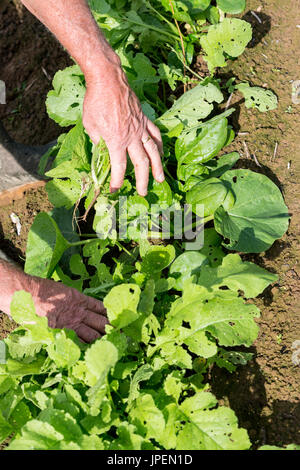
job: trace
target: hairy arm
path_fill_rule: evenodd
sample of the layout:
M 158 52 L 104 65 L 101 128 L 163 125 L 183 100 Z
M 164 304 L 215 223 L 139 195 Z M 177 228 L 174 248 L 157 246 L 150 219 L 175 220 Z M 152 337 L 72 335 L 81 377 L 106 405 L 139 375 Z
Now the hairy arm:
M 94 20 L 86 0 L 22 0 L 23 4 L 48 27 L 79 65 L 85 76 L 87 88 L 83 111 L 83 124 L 94 143 L 98 143 L 101 136 L 108 146 L 111 162 L 111 192 L 119 189 L 122 185 L 126 168 L 126 158 L 128 153 L 135 167 L 137 190 L 140 195 L 147 195 L 149 173 L 149 165 L 151 165 L 154 178 L 159 182 L 165 180 L 160 156 L 163 150 L 161 137 L 158 129 L 143 113 L 138 99 L 129 86 L 125 74 L 122 69 L 119 58 L 110 46 Z
M 47 316 L 50 327 L 57 328 L 65 328 L 73 329 L 83 341 L 90 342 L 100 337 L 105 333 L 105 326 L 108 322 L 103 304 L 99 301 L 84 295 L 74 289 L 67 287 L 62 284 L 46 279 L 42 279 L 25 274 L 21 269 L 4 260 L 0 259 L 0 311 L 10 315 L 10 305 L 15 291 L 24 290 L 31 294 L 35 305 L 36 311 L 39 316 Z

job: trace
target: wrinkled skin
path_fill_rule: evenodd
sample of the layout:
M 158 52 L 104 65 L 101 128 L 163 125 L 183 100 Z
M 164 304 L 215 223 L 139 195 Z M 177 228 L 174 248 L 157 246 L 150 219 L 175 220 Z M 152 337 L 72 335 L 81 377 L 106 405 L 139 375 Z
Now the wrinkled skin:
M 94 143 L 98 143 L 100 136 L 105 140 L 109 151 L 111 163 L 111 176 L 110 189 L 112 193 L 122 186 L 126 169 L 127 151 L 135 169 L 137 191 L 142 197 L 147 194 L 149 174 L 149 165 L 152 169 L 153 177 L 159 182 L 163 182 L 164 178 L 161 156 L 163 149 L 162 141 L 159 129 L 146 117 L 142 111 L 139 100 L 128 84 L 127 79 L 120 65 L 111 63 L 107 66 L 111 73 L 87 79 L 87 90 L 84 102 L 83 115 L 83 125 Z
M 0 260 L 0 311 L 10 315 L 10 305 L 15 291 L 24 290 L 31 294 L 35 305 L 36 313 L 40 316 L 47 317 L 49 326 L 53 328 L 66 328 L 73 329 L 84 342 L 91 342 L 102 336 L 105 332 L 105 326 L 108 322 L 105 309 L 102 302 L 86 296 L 82 294 L 73 288 L 67 287 L 60 283 L 27 275 L 19 268 L 5 261 Z
M 101 337 L 105 332 L 105 325 L 109 323 L 103 303 L 95 299 L 84 295 L 75 289 L 67 287 L 62 284 L 50 280 L 33 278 L 30 281 L 30 289 L 35 305 L 36 310 L 39 316 L 46 316 L 50 327 L 55 328 L 68 328 L 74 330 L 81 340 L 89 343 Z
M 129 86 L 119 58 L 111 48 L 93 18 L 86 0 L 73 0 L 69 2 L 62 0 L 48 0 L 44 2 L 37 0 L 22 0 L 22 2 L 57 38 L 79 65 L 85 76 L 87 89 L 83 108 L 83 123 L 93 142 L 97 144 L 102 136 L 108 146 L 111 162 L 111 177 L 110 188 L 111 192 L 118 190 L 123 184 L 127 160 L 127 151 L 135 168 L 137 192 L 143 197 L 147 194 L 150 164 L 155 179 L 159 182 L 165 180 L 161 161 L 162 141 L 159 130 L 143 113 L 138 99 Z M 23 289 L 32 294 L 38 316 L 47 316 L 50 326 L 60 328 L 65 327 L 75 330 L 81 339 L 87 342 L 93 341 L 105 332 L 104 328 L 107 321 L 103 304 L 59 283 L 47 280 L 30 277 L 6 263 L 0 263 L 0 311 L 10 314 L 10 303 L 14 292 Z
M 147 193 L 150 165 L 154 178 L 159 182 L 163 182 L 164 174 L 161 159 L 163 149 L 160 131 L 143 113 L 138 99 L 133 91 L 129 86 L 118 55 L 112 49 L 94 20 L 86 0 L 73 0 L 69 2 L 62 0 L 48 0 L 44 2 L 37 0 L 22 0 L 24 5 L 49 28 L 80 66 L 86 80 L 87 90 L 84 102 L 83 117 L 83 124 L 92 141 L 97 144 L 102 136 L 108 147 L 111 161 L 111 177 L 110 188 L 111 192 L 118 190 L 122 185 L 126 168 L 127 152 L 132 161 L 135 169 L 137 192 L 144 197 Z

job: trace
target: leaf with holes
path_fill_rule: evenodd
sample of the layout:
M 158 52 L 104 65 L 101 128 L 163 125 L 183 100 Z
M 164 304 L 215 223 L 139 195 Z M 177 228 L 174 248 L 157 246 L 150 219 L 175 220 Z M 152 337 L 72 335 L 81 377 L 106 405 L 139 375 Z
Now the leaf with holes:
M 214 107 L 213 102 L 220 103 L 223 99 L 223 94 L 215 84 L 210 83 L 204 86 L 200 84 L 187 92 L 178 99 L 171 108 L 162 115 L 156 122 L 160 127 L 169 131 L 181 123 L 185 126 L 190 127 L 197 125 L 199 121 L 205 118 L 210 114 Z
M 277 239 L 281 238 L 288 228 L 289 220 L 288 210 L 285 204 L 281 193 L 278 187 L 268 178 L 264 175 L 247 170 L 240 169 L 226 172 L 220 179 L 229 185 L 235 196 L 235 203 L 231 208 L 227 209 L 221 206 L 216 211 L 214 215 L 215 227 L 217 231 L 225 238 L 229 239 L 228 243 L 224 244 L 228 249 L 249 253 L 256 253 L 267 250 L 274 242 Z
M 46 102 L 47 111 L 50 117 L 61 126 L 66 127 L 70 125 L 76 124 L 77 120 L 81 117 L 85 91 L 84 77 L 78 65 L 73 66 L 57 72 L 53 80 L 53 89 L 48 94 Z
M 270 90 L 260 87 L 255 86 L 253 87 L 250 86 L 249 83 L 242 83 L 234 87 L 242 93 L 245 99 L 245 104 L 247 108 L 257 108 L 261 112 L 265 112 L 273 110 L 277 108 L 278 102 L 277 96 Z
M 207 55 L 203 57 L 207 62 L 210 72 L 214 71 L 216 67 L 225 67 L 227 57 L 237 57 L 243 53 L 252 36 L 252 32 L 251 25 L 245 21 L 235 18 L 226 18 L 220 23 L 209 27 L 207 35 L 203 35 L 200 40 L 202 48 Z

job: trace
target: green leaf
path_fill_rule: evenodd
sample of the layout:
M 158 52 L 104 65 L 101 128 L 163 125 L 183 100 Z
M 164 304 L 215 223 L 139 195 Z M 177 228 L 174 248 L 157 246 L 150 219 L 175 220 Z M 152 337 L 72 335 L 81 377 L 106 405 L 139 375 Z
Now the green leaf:
M 233 14 L 238 14 L 244 11 L 246 6 L 246 0 L 217 0 L 217 5 L 223 12 Z
M 63 163 L 70 161 L 73 168 L 82 171 L 90 171 L 89 144 L 89 140 L 85 131 L 81 120 L 79 120 L 74 128 L 72 128 L 66 136 L 54 161 L 52 166 L 52 170 L 46 173 L 47 176 L 58 177 L 65 177 L 70 175 L 61 175 L 57 173 L 58 167 Z
M 199 251 L 202 253 L 208 258 L 211 266 L 213 267 L 217 266 L 222 263 L 222 259 L 224 258 L 225 254 L 221 248 L 222 242 L 222 237 L 218 234 L 214 228 L 208 228 L 204 230 L 204 243 L 203 248 Z
M 135 425 L 139 433 L 147 439 L 153 438 L 159 441 L 160 438 L 163 434 L 165 426 L 165 421 L 162 413 L 156 405 L 151 394 L 141 393 L 135 401 L 129 413 L 130 422 Z
M 78 361 L 81 353 L 79 347 L 70 339 L 66 337 L 66 333 L 62 329 L 62 331 L 56 333 L 54 342 L 48 346 L 47 351 L 50 357 L 56 364 L 58 368 L 66 368 L 70 367 Z
M 240 169 L 226 172 L 220 179 L 230 185 L 236 199 L 232 208 L 225 210 L 222 206 L 217 209 L 214 216 L 216 231 L 231 241 L 224 246 L 232 250 L 248 253 L 255 253 L 267 250 L 273 244 L 275 240 L 281 238 L 288 228 L 289 220 L 289 214 L 280 191 L 278 187 L 268 178 L 264 175 L 247 170 Z
M 223 286 L 226 286 L 230 289 L 236 291 L 242 290 L 246 298 L 256 297 L 265 290 L 265 288 L 277 280 L 277 276 L 251 262 L 243 262 L 238 254 L 228 254 L 223 260 L 222 265 L 215 268 L 207 267 L 199 275 L 198 283 L 208 289 L 218 289 Z
M 167 207 L 171 206 L 173 199 L 172 195 L 172 191 L 169 185 L 166 180 L 164 182 L 160 183 L 159 183 L 154 180 L 149 184 L 148 191 L 147 199 L 150 204 L 158 204 L 161 209 L 167 208 Z
M 270 90 L 261 87 L 253 86 L 255 87 L 250 87 L 249 83 L 239 83 L 235 88 L 242 93 L 245 99 L 245 104 L 247 108 L 257 108 L 261 112 L 265 112 L 273 110 L 277 108 L 278 102 L 277 96 Z
M 188 127 L 196 126 L 200 120 L 206 118 L 214 108 L 213 102 L 221 103 L 223 99 L 223 95 L 219 88 L 211 83 L 204 86 L 200 84 L 182 95 L 173 105 L 172 107 L 156 120 L 156 124 L 169 131 L 181 123 Z
M 98 380 L 98 385 L 104 384 L 107 375 L 111 369 L 115 366 L 117 362 L 122 356 L 126 347 L 126 338 L 119 332 L 117 332 L 118 337 L 117 341 L 113 341 L 114 338 L 110 335 L 102 338 L 101 340 L 97 340 L 85 353 L 85 365 L 88 371 L 91 375 L 91 385 L 95 385 Z
M 196 183 L 186 195 L 186 199 L 187 203 L 192 205 L 193 211 L 201 217 L 203 212 L 204 217 L 206 217 L 214 214 L 218 207 L 222 205 L 228 210 L 234 205 L 234 194 L 228 186 L 220 180 L 216 178 L 210 178 L 202 182 Z M 196 205 L 200 205 L 199 212 Z
M 227 171 L 231 169 L 239 159 L 240 157 L 239 153 L 237 152 L 231 152 L 231 153 L 223 155 L 217 159 L 213 159 L 208 162 L 205 166 L 208 168 L 209 172 L 209 177 L 213 177 L 216 178 L 221 176 Z
M 177 358 L 173 354 L 178 354 L 182 344 L 190 343 L 191 338 L 196 335 L 195 341 L 198 342 L 197 333 L 201 331 L 210 333 L 221 345 L 228 346 L 245 345 L 250 346 L 257 337 L 258 327 L 253 319 L 259 315 L 259 311 L 255 305 L 244 303 L 243 299 L 238 297 L 236 293 L 229 290 L 221 290 L 209 292 L 206 288 L 198 286 L 194 284 L 185 284 L 182 298 L 173 303 L 170 311 L 167 316 L 164 327 L 155 340 L 156 348 L 149 353 L 152 354 L 157 349 L 161 349 L 164 356 L 169 357 L 172 352 L 172 363 Z
M 177 170 L 178 179 L 181 179 L 187 181 L 192 177 L 199 178 L 199 177 L 204 178 L 208 175 L 209 175 L 209 170 L 205 167 L 207 166 L 200 164 L 202 163 L 190 163 L 190 164 L 178 166 Z
M 47 111 L 50 117 L 61 126 L 64 127 L 75 124 L 81 116 L 83 103 L 85 92 L 84 77 L 79 67 L 76 64 L 75 66 L 69 67 L 56 73 L 53 80 L 53 89 L 48 94 L 46 102 Z
M 94 416 L 87 414 L 81 421 L 80 423 L 87 432 L 93 436 L 96 435 L 100 435 L 106 433 L 112 426 L 116 426 L 118 429 L 118 427 L 120 423 L 118 417 L 114 416 L 112 416 L 112 420 L 108 423 L 103 421 L 101 414 Z
M 63 440 L 63 436 L 54 429 L 50 424 L 42 422 L 36 419 L 30 421 L 23 427 L 21 435 L 12 441 L 8 447 L 8 450 L 36 450 L 59 449 L 59 442 Z
M 187 251 L 177 257 L 170 267 L 169 272 L 170 277 L 175 278 L 175 282 L 174 287 L 178 290 L 183 290 L 183 285 L 185 280 L 190 279 L 196 280 L 202 267 L 208 264 L 209 261 L 205 255 L 201 253 L 193 251 Z
M 178 1 L 174 3 L 173 2 L 170 4 L 169 0 L 162 0 L 161 3 L 164 8 L 168 11 L 170 11 L 176 20 L 190 24 L 192 23 L 192 20 L 189 14 L 189 6 L 187 1 Z
M 113 206 L 109 202 L 107 197 L 100 195 L 98 198 L 96 203 L 94 207 L 96 212 L 93 223 L 93 228 L 97 234 L 98 238 L 104 240 L 107 238 L 116 238 L 116 232 L 114 226 L 114 213 Z
M 12 433 L 14 429 L 7 420 L 3 417 L 1 411 L 0 413 L 0 443 L 1 443 Z
M 29 407 L 26 405 L 25 401 L 20 401 L 13 410 L 10 416 L 9 421 L 10 423 L 13 427 L 14 431 L 19 430 L 29 421 L 32 417 Z
M 183 78 L 182 70 L 178 68 L 172 67 L 164 63 L 160 63 L 158 69 L 159 74 L 161 78 L 161 79 L 166 80 L 171 89 L 174 91 L 176 88 L 177 81 Z
M 151 275 L 159 273 L 164 269 L 169 266 L 175 257 L 175 249 L 171 244 L 166 246 L 151 246 L 144 256 L 142 260 L 141 267 L 141 271 L 151 276 Z
M 91 436 L 83 435 L 80 439 L 78 443 L 80 448 L 80 450 L 104 450 L 105 446 L 102 440 L 97 436 Z
M 53 331 L 48 326 L 48 321 L 46 317 L 39 317 L 36 313 L 33 301 L 30 293 L 23 291 L 19 291 L 14 294 L 11 304 L 10 309 L 12 317 L 17 324 L 21 325 L 25 329 L 29 330 L 31 334 L 32 341 L 34 342 L 50 344 L 54 340 L 54 335 Z
M 3 374 L 1 371 L 0 376 L 0 395 L 5 394 L 8 390 L 13 389 L 14 389 L 16 384 L 14 380 L 7 374 Z
M 176 146 L 176 157 L 179 161 L 179 164 L 204 163 L 208 161 L 218 154 L 225 144 L 228 136 L 228 122 L 226 118 L 222 118 L 208 123 L 202 127 L 199 136 L 194 139 L 190 139 L 186 144 L 185 136 L 184 134 L 177 139 Z
M 136 427 L 131 424 L 127 422 L 121 422 L 117 429 L 117 432 L 119 437 L 112 442 L 110 449 L 113 450 L 141 450 L 143 444 L 145 440 L 142 436 L 136 433 Z
M 64 180 L 56 178 L 46 183 L 46 190 L 50 201 L 56 208 L 64 207 L 68 209 L 72 208 L 77 201 L 82 197 L 83 197 L 81 185 L 80 181 L 73 179 L 68 179 Z
M 93 12 L 98 14 L 105 15 L 109 12 L 111 8 L 109 4 L 104 0 L 89 0 L 89 2 L 88 2 L 90 7 Z
M 156 70 L 152 66 L 150 59 L 141 53 L 137 53 L 134 58 L 131 59 L 130 62 L 133 69 L 133 74 L 127 73 L 130 85 L 133 90 L 139 98 L 141 100 L 145 99 L 145 93 L 147 93 L 151 96 L 155 97 L 158 88 L 156 85 L 160 79 L 156 74 Z
M 107 310 L 107 313 L 110 323 L 114 326 L 119 329 L 124 327 L 135 321 L 139 316 L 137 309 L 140 298 L 140 289 L 137 285 L 133 284 L 124 284 L 117 286 L 113 287 L 109 293 L 104 299 L 104 305 Z
M 190 423 L 185 426 L 178 436 L 177 441 L 177 450 L 237 450 L 248 449 L 251 445 L 246 430 L 238 428 L 238 421 L 233 411 L 225 407 L 214 408 L 217 403 L 215 397 L 211 394 L 207 392 L 200 392 L 190 398 L 188 398 L 180 405 L 180 409 L 185 416 L 189 418 Z
M 61 410 L 47 408 L 40 413 L 39 418 L 40 423 L 47 423 L 52 426 L 55 431 L 61 435 L 62 435 L 64 440 L 68 442 L 72 441 L 76 441 L 82 436 L 82 432 L 79 426 L 74 418 L 70 415 Z
M 114 378 L 121 380 L 123 380 L 133 372 L 138 366 L 139 365 L 135 362 L 118 362 L 115 367 L 112 374 Z
M 186 338 L 184 342 L 188 347 L 189 351 L 201 357 L 205 358 L 209 358 L 213 356 L 217 353 L 218 348 L 215 341 L 209 339 L 204 331 L 197 331 L 196 333 Z
M 182 382 L 182 373 L 178 371 L 174 371 L 167 375 L 163 385 L 165 393 L 170 396 L 172 396 L 175 400 L 177 404 L 184 386 Z
M 140 387 L 140 382 L 146 381 L 146 380 L 150 379 L 154 372 L 152 368 L 149 364 L 144 364 L 138 369 L 134 375 L 130 385 L 130 387 L 128 399 L 128 405 L 131 406 L 132 402 L 139 397 Z
M 72 416 L 60 410 L 48 408 L 40 413 L 39 418 L 27 422 L 23 428 L 22 427 L 21 435 L 12 441 L 7 450 L 45 450 L 49 449 L 53 450 L 57 450 L 65 448 L 70 448 L 81 449 L 72 442 L 81 439 L 82 435 L 80 428 Z M 68 443 L 72 443 L 71 447 L 66 446 Z
M 28 274 L 44 278 L 50 278 L 55 268 L 66 249 L 70 246 L 67 240 L 62 235 L 55 221 L 46 213 L 42 212 L 37 215 L 30 230 L 28 237 L 26 254 L 25 271 Z
M 35 357 L 40 351 L 42 347 L 43 343 L 38 340 L 34 341 L 30 332 L 22 329 L 17 329 L 10 334 L 5 340 L 5 343 L 8 348 L 10 356 L 15 359 L 31 358 L 31 359 Z
M 207 61 L 210 72 L 213 72 L 216 67 L 224 67 L 226 64 L 226 56 L 237 57 L 243 53 L 252 36 L 252 30 L 251 26 L 248 22 L 235 18 L 225 18 L 222 22 L 216 25 L 213 25 L 208 28 L 208 33 L 200 38 L 200 42 L 203 49 L 206 54 L 203 58 Z
M 124 332 L 134 340 L 134 341 L 141 342 L 148 344 L 152 330 L 159 327 L 156 319 L 152 314 L 153 309 L 155 304 L 155 282 L 151 279 L 146 282 L 145 289 L 142 291 L 138 308 L 138 312 L 139 316 L 138 319 L 125 328 Z
M 95 385 L 98 381 L 100 385 L 104 385 L 106 377 L 108 373 L 115 365 L 118 360 L 119 355 L 116 346 L 109 341 L 98 341 L 89 348 L 85 354 L 85 363 L 87 370 L 90 374 L 89 381 L 89 385 Z
M 45 373 L 44 367 L 45 363 L 45 357 L 42 356 L 29 363 L 24 363 L 24 360 L 16 360 L 9 358 L 7 359 L 6 368 L 7 372 L 12 376 L 19 377 L 23 377 L 29 375 L 37 375 Z

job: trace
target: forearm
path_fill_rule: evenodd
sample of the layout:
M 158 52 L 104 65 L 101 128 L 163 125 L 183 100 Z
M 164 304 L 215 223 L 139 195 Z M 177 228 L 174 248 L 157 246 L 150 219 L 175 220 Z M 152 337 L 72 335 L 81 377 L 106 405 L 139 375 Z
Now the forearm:
M 31 278 L 27 275 L 20 269 L 16 267 L 12 264 L 4 260 L 0 259 L 0 311 L 10 315 L 10 306 L 12 298 L 15 292 L 21 290 L 31 291 L 33 287 L 31 284 Z
M 126 75 L 122 69 L 120 59 L 110 46 L 95 22 L 86 0 L 22 0 L 23 4 L 46 25 L 77 62 L 85 76 L 86 84 L 86 92 L 83 105 L 82 121 L 86 131 L 94 144 L 98 144 L 100 137 L 104 139 L 110 154 L 111 168 L 110 190 L 114 192 L 122 186 L 125 174 L 128 154 L 134 166 L 137 184 L 137 191 L 142 197 L 147 194 L 149 174 L 149 163 L 151 163 L 153 177 L 159 182 L 164 181 L 164 176 L 161 158 L 163 147 L 160 131 L 144 113 L 138 98 L 129 85 Z
M 119 58 L 110 46 L 94 20 L 86 0 L 74 0 L 70 1 L 62 0 L 22 0 L 22 2 L 57 38 L 79 65 L 85 75 L 86 80 L 94 80 L 94 74 L 109 73 L 109 68 L 120 65 Z

